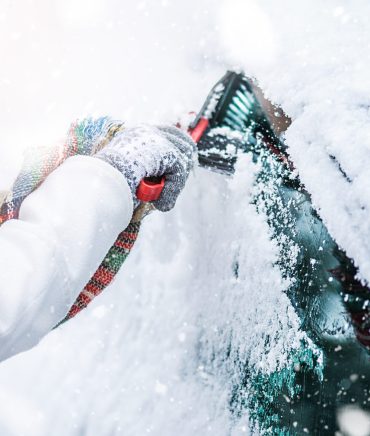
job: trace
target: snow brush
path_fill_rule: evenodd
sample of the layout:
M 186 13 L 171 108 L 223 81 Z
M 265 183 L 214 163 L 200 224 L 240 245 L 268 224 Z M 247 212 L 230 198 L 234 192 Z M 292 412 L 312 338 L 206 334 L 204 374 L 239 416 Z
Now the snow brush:
M 216 84 L 209 93 L 202 108 L 189 128 L 189 132 L 193 139 L 197 143 L 199 163 L 200 166 L 228 175 L 233 174 L 237 156 L 240 151 L 244 152 L 253 151 L 256 142 L 254 138 L 259 137 L 270 150 L 274 154 L 282 161 L 289 162 L 284 146 L 275 134 L 266 114 L 253 91 L 252 83 L 244 74 L 228 71 Z
M 227 71 L 225 75 L 215 84 L 209 93 L 202 107 L 187 130 L 197 145 L 199 165 L 208 169 L 228 175 L 233 174 L 238 152 L 243 151 L 251 151 L 255 142 L 253 138 L 259 136 L 270 150 L 274 154 L 282 161 L 289 162 L 284 146 L 275 134 L 267 117 L 253 90 L 252 82 L 243 74 L 231 71 Z M 140 184 L 136 195 L 140 201 L 155 201 L 163 188 L 164 179 L 156 180 L 147 177 Z M 249 137 L 245 138 L 246 133 Z

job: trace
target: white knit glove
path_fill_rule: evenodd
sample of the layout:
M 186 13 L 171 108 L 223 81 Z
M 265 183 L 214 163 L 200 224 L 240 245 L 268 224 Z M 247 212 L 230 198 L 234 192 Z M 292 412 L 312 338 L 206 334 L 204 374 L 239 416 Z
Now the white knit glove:
M 143 125 L 127 129 L 116 135 L 108 145 L 99 152 L 95 156 L 109 163 L 124 175 L 132 191 L 135 208 L 139 203 L 135 193 L 141 180 L 146 177 L 156 177 L 165 176 L 165 184 L 159 199 L 153 202 L 154 206 L 161 211 L 167 211 L 173 208 L 177 198 L 184 186 L 193 163 L 193 156 L 196 146 L 190 136 L 178 128 L 170 126 L 157 127 Z

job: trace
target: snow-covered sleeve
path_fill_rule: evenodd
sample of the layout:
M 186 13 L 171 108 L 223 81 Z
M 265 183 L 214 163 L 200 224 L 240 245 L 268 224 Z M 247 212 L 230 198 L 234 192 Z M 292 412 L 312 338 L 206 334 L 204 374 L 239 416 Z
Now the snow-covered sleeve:
M 0 229 L 0 360 L 32 347 L 66 315 L 79 293 L 98 267 L 118 235 L 129 223 L 132 213 L 132 196 L 126 180 L 117 170 L 102 160 L 84 156 L 77 156 L 70 158 L 52 173 L 38 189 L 26 198 L 21 207 L 19 219 L 7 221 Z

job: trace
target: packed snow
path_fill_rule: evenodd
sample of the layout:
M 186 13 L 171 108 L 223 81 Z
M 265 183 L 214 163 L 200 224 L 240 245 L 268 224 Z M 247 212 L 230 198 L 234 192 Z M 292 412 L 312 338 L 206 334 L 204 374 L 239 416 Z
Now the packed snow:
M 198 109 L 210 88 L 227 68 L 241 68 L 257 79 L 270 98 L 281 106 L 294 121 L 284 136 L 298 171 L 333 237 L 358 264 L 363 278 L 370 281 L 370 229 L 367 217 L 370 206 L 369 177 L 369 94 L 369 29 L 370 5 L 364 0 L 354 2 L 307 0 L 299 1 L 204 0 L 181 2 L 166 0 L 130 2 L 91 0 L 64 1 L 30 0 L 19 3 L 3 0 L 0 16 L 0 53 L 3 60 L 0 75 L 0 93 L 2 104 L 0 163 L 0 189 L 7 189 L 19 168 L 24 147 L 52 142 L 63 136 L 70 121 L 79 116 L 107 114 L 127 120 L 129 126 L 142 121 L 156 123 L 173 122 L 189 111 Z M 251 203 L 254 166 L 247 156 L 240 160 L 233 180 L 196 167 L 175 209 L 167 214 L 154 213 L 146 218 L 137 244 L 113 285 L 79 316 L 48 335 L 36 348 L 0 364 L 0 432 L 1 436 L 92 435 L 158 436 L 195 435 L 232 436 L 249 434 L 247 413 L 236 418 L 229 409 L 231 388 L 243 376 L 239 367 L 225 358 L 228 353 L 268 374 L 285 366 L 289 349 L 298 348 L 301 339 L 309 341 L 299 329 L 298 317 L 284 292 L 288 285 L 274 265 L 278 251 L 270 239 L 268 225 Z

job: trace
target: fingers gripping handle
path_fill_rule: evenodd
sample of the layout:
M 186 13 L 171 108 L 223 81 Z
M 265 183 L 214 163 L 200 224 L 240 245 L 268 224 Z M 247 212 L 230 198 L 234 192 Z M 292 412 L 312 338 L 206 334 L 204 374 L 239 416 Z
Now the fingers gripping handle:
M 149 202 L 153 201 L 158 200 L 163 189 L 164 188 L 165 178 L 164 176 L 160 177 L 152 177 L 144 178 L 140 183 L 136 193 L 137 198 L 142 202 Z M 202 117 L 197 124 L 193 129 L 189 129 L 188 131 L 191 136 L 196 143 L 198 142 L 209 125 L 209 121 L 205 118 Z
M 144 178 L 140 183 L 136 193 L 137 199 L 143 202 L 149 202 L 153 201 L 158 200 L 163 189 L 164 188 L 165 178 L 164 176 L 160 177 L 152 177 Z

